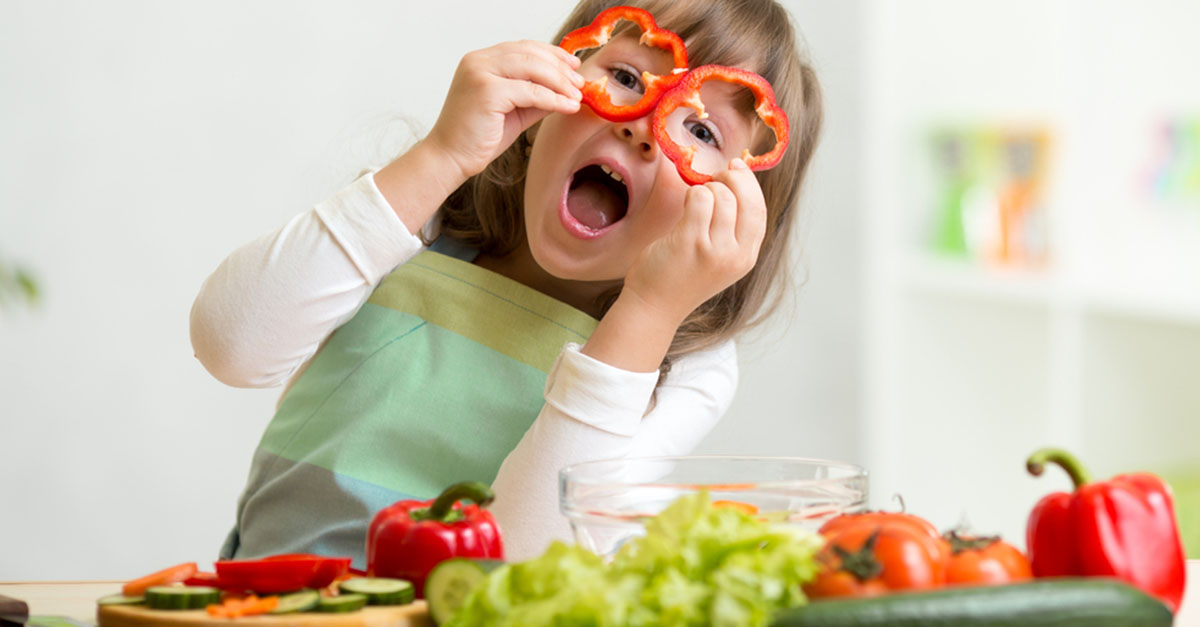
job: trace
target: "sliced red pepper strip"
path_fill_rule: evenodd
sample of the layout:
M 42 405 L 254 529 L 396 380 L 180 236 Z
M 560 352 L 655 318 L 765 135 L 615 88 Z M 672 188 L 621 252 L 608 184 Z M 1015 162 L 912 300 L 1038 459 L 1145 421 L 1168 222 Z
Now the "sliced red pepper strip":
M 591 24 L 568 33 L 558 45 L 571 54 L 581 50 L 603 46 L 608 42 L 618 21 L 623 19 L 634 23 L 643 31 L 638 43 L 671 51 L 674 67 L 671 75 L 662 76 L 643 71 L 642 77 L 645 92 L 636 104 L 622 106 L 614 105 L 606 89 L 607 76 L 586 83 L 582 90 L 584 103 L 605 119 L 616 122 L 628 121 L 645 116 L 654 108 L 663 93 L 678 82 L 688 67 L 686 48 L 681 38 L 671 31 L 659 28 L 651 14 L 640 8 L 625 6 L 617 6 L 605 10 L 598 14 Z
M 683 105 L 695 109 L 702 118 L 706 117 L 704 105 L 700 98 L 700 88 L 707 80 L 719 80 L 743 86 L 750 90 L 755 98 L 755 113 L 775 132 L 776 142 L 773 149 L 761 155 L 753 156 L 747 148 L 741 157 L 751 170 L 764 170 L 776 166 L 785 153 L 789 139 L 789 125 L 786 113 L 776 105 L 773 89 L 767 80 L 756 74 L 743 69 L 716 65 L 706 65 L 692 70 L 674 87 L 664 94 L 654 113 L 653 122 L 653 133 L 664 153 L 674 162 L 681 177 L 692 186 L 712 181 L 712 176 L 695 171 L 691 166 L 695 148 L 691 146 L 681 147 L 670 136 L 666 128 L 666 121 L 669 115 Z
M 260 593 L 277 593 L 288 592 L 304 588 L 322 588 L 349 571 L 351 558 L 334 558 L 303 554 L 285 554 L 254 560 L 220 560 L 215 563 L 218 586 L 227 590 L 248 590 Z

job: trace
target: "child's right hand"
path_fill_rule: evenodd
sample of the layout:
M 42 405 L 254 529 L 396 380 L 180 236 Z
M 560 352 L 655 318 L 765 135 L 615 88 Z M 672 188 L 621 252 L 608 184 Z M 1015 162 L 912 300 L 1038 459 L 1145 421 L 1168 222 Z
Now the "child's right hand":
M 579 110 L 584 79 L 575 71 L 581 60 L 558 47 L 535 40 L 503 43 L 466 54 L 458 65 L 441 112 L 427 140 L 440 149 L 460 169 L 464 180 L 480 172 L 513 142 L 521 132 L 550 113 L 572 114 Z

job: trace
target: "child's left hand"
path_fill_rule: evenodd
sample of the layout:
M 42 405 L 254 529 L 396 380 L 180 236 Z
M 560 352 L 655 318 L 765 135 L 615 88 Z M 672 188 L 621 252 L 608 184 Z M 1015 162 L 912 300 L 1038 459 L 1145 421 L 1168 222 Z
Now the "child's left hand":
M 683 216 L 669 233 L 643 250 L 627 274 L 622 294 L 635 297 L 653 312 L 661 313 L 663 321 L 671 320 L 677 325 L 700 305 L 746 275 L 755 265 L 766 227 L 767 212 L 762 190 L 754 174 L 741 159 L 734 159 L 729 169 L 715 175 L 712 182 L 691 187 L 686 194 Z

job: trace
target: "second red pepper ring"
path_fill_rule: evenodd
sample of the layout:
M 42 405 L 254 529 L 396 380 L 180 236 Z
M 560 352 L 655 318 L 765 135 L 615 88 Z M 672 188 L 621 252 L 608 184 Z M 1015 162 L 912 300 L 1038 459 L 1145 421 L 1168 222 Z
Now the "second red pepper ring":
M 643 31 L 638 43 L 669 51 L 672 55 L 673 69 L 671 74 L 662 76 L 643 72 L 641 77 L 645 91 L 636 103 L 629 105 L 618 105 L 613 102 L 607 89 L 607 76 L 587 82 L 582 90 L 584 102 L 603 118 L 616 122 L 630 121 L 645 116 L 653 109 L 664 92 L 678 82 L 688 67 L 686 48 L 681 38 L 673 32 L 658 27 L 652 15 L 643 9 L 627 6 L 617 6 L 605 10 L 598 14 L 591 24 L 568 33 L 558 45 L 572 55 L 581 50 L 604 46 L 610 39 L 619 21 L 625 20 L 635 24 Z
M 676 142 L 668 128 L 668 120 L 677 109 L 684 107 L 694 109 L 701 120 L 707 117 L 705 105 L 701 99 L 701 89 L 706 82 L 713 80 L 722 81 L 746 88 L 754 95 L 754 113 L 775 133 L 775 144 L 770 150 L 760 155 L 752 155 L 749 146 L 739 155 L 751 170 L 764 170 L 776 166 L 785 153 L 789 139 L 789 125 L 786 113 L 776 105 L 773 89 L 767 80 L 752 72 L 738 68 L 715 65 L 707 65 L 692 70 L 676 85 L 663 95 L 654 112 L 653 123 L 653 134 L 664 153 L 674 162 L 681 177 L 692 186 L 712 181 L 712 172 L 700 172 L 694 166 L 693 161 L 696 155 L 696 147 L 691 145 L 683 146 Z

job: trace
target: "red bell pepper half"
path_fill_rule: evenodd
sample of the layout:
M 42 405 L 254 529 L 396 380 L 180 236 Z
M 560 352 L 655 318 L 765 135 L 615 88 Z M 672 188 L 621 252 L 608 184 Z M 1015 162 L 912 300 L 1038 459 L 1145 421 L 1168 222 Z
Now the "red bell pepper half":
M 348 573 L 351 561 L 349 557 L 335 558 L 304 554 L 283 554 L 255 560 L 220 560 L 215 563 L 217 586 L 225 590 L 250 591 L 266 594 L 282 593 L 307 588 L 317 589 L 322 588 Z
M 677 82 L 688 67 L 686 48 L 681 38 L 671 31 L 659 28 L 651 14 L 640 8 L 625 6 L 617 6 L 605 10 L 598 14 L 591 24 L 568 33 L 558 45 L 572 55 L 578 51 L 603 46 L 608 42 L 619 20 L 625 20 L 635 23 L 643 32 L 638 42 L 642 44 L 671 51 L 674 66 L 672 74 L 664 76 L 643 72 L 644 93 L 636 104 L 618 107 L 612 102 L 606 89 L 607 76 L 586 83 L 582 90 L 583 101 L 600 116 L 610 121 L 621 122 L 642 118 L 654 108 L 663 93 Z
M 428 574 L 440 562 L 453 557 L 503 559 L 503 547 L 500 532 L 491 513 L 483 508 L 495 498 L 492 491 L 482 482 L 464 482 L 447 487 L 434 501 L 401 500 L 379 511 L 368 528 L 367 546 L 368 576 L 402 578 L 413 583 L 417 598 L 423 598 L 423 585 Z M 474 501 L 470 506 L 458 502 L 463 499 Z
M 679 83 L 664 94 L 654 113 L 653 122 L 653 134 L 664 153 L 674 162 L 681 177 L 692 186 L 712 181 L 712 177 L 694 170 L 691 163 L 696 149 L 692 146 L 681 147 L 671 137 L 666 127 L 667 116 L 683 105 L 695 109 L 701 118 L 706 117 L 704 104 L 700 98 L 700 89 L 707 80 L 719 80 L 743 86 L 751 91 L 755 99 L 755 113 L 775 132 L 776 142 L 771 150 L 761 155 L 752 156 L 748 148 L 743 152 L 742 158 L 751 170 L 764 170 L 776 166 L 785 153 L 789 139 L 789 125 L 786 113 L 776 105 L 773 89 L 768 81 L 755 73 L 743 69 L 716 65 L 705 65 L 690 71 Z
M 1074 493 L 1055 492 L 1041 499 L 1030 514 L 1027 529 L 1028 551 L 1034 575 L 1038 577 L 1061 576 L 1108 576 L 1125 580 L 1163 601 L 1173 612 L 1177 610 L 1184 592 L 1186 573 L 1185 560 L 1175 516 L 1171 490 L 1163 480 L 1150 473 L 1121 474 L 1107 481 L 1093 482 L 1081 463 L 1067 452 L 1056 449 L 1041 449 L 1027 459 L 1028 472 L 1036 476 L 1041 474 L 1046 463 L 1056 463 L 1068 473 L 1075 486 Z

